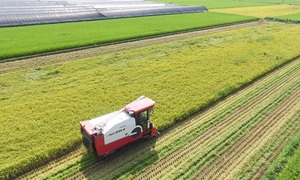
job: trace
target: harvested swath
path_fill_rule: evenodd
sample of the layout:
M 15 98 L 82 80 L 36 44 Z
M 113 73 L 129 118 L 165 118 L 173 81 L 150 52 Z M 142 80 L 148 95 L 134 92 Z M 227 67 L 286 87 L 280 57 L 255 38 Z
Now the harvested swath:
M 270 165 L 274 160 L 283 150 L 288 144 L 289 140 L 294 138 L 295 134 L 300 129 L 300 125 L 299 122 L 295 122 L 296 118 L 300 118 L 296 116 L 295 114 L 289 124 L 287 124 L 287 128 L 283 127 L 283 130 L 281 130 L 280 134 L 268 142 L 260 152 L 256 153 L 257 155 L 251 157 L 251 158 L 250 162 L 246 164 L 247 165 L 241 168 L 242 169 L 237 175 L 237 177 L 243 176 L 244 177 L 251 177 L 255 179 L 260 179 L 263 174 Z M 258 162 L 257 159 L 262 159 Z M 259 163 L 263 161 L 264 162 L 263 164 Z M 294 123 L 298 124 L 294 126 Z
M 275 178 L 285 167 L 287 163 L 291 157 L 296 155 L 297 151 L 297 149 L 299 149 L 300 144 L 299 140 L 300 135 L 300 131 L 296 132 L 295 133 L 296 129 L 290 132 L 294 135 L 292 135 L 291 139 L 289 139 L 288 143 L 283 147 L 282 151 L 279 152 L 278 156 L 272 157 L 271 158 L 271 164 L 270 164 L 265 171 L 264 167 L 263 166 L 263 171 L 259 171 L 256 173 L 256 177 L 258 177 L 264 180 L 265 179 L 275 179 Z M 289 167 L 293 167 L 291 166 L 286 166 Z M 299 125 L 298 129 L 300 127 Z M 298 112 L 299 113 L 300 115 L 300 112 Z
M 285 102 L 279 106 L 268 116 L 260 123 L 250 131 L 242 138 L 223 153 L 213 162 L 208 166 L 206 167 L 206 171 L 201 171 L 194 179 L 205 179 L 226 178 L 230 179 L 243 163 L 247 162 L 247 158 L 256 152 L 260 150 L 261 146 L 273 135 L 278 132 L 283 125 L 289 121 L 296 111 L 295 107 L 299 107 L 300 97 L 300 91 L 296 91 L 290 98 L 288 98 Z

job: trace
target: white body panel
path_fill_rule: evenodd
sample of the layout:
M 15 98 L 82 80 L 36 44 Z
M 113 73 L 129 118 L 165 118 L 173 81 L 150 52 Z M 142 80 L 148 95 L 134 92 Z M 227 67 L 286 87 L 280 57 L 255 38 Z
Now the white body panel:
M 104 125 L 102 129 L 102 133 L 104 136 L 104 143 L 107 144 L 131 135 L 132 130 L 135 128 L 135 119 L 129 115 L 126 111 L 115 111 L 117 112 L 110 113 L 106 115 L 90 120 L 90 123 L 94 126 L 99 123 L 101 123 Z

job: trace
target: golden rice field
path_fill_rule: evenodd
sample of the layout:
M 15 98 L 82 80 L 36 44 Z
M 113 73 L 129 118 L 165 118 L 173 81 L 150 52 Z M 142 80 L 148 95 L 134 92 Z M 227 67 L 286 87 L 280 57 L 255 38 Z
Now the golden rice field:
M 213 9 L 209 11 L 215 12 L 219 12 L 233 14 L 243 15 L 257 17 L 262 18 L 267 17 L 271 17 L 285 15 L 289 14 L 300 13 L 300 6 L 292 5 L 274 5 L 270 6 L 266 6 L 248 7 L 228 8 L 222 9 Z

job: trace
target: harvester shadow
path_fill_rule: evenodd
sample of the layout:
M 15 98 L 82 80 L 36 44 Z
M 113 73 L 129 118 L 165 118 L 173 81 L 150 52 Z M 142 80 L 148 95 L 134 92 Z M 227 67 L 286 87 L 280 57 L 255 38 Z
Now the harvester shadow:
M 158 155 L 154 148 L 158 137 L 154 137 L 150 139 L 144 139 L 138 140 L 117 150 L 111 154 L 105 157 L 101 157 L 97 156 L 95 152 L 91 149 L 87 151 L 87 152 L 82 158 L 80 165 L 81 173 L 85 178 L 90 179 L 117 179 L 123 175 L 136 174 L 142 170 L 158 160 Z M 87 165 L 86 160 L 90 159 L 92 162 Z

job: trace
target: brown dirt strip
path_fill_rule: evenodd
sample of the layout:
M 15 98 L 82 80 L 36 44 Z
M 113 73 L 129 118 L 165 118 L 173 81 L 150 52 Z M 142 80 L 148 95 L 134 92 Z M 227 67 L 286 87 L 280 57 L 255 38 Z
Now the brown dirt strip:
M 251 22 L 233 25 L 214 28 L 189 32 L 184 32 L 179 34 L 171 35 L 166 35 L 159 37 L 150 38 L 143 40 L 137 40 L 129 42 L 118 43 L 111 45 L 105 45 L 98 47 L 91 47 L 91 48 L 61 53 L 55 53 L 50 55 L 34 57 L 32 58 L 27 58 L 23 60 L 19 60 L 6 62 L 0 62 L 0 74 L 29 69 L 33 69 L 53 64 L 62 63 L 64 62 L 99 56 L 106 54 L 112 53 L 138 48 L 159 44 L 172 42 L 180 40 L 183 40 L 194 37 L 210 34 L 238 29 L 243 28 L 255 26 L 267 23 L 263 21 L 254 21 L 256 22 Z
M 287 85 L 288 81 L 283 81 L 285 82 L 277 83 L 281 86 L 274 88 L 269 88 L 268 87 L 269 91 L 262 93 L 253 99 L 248 103 L 229 116 L 216 125 L 197 137 L 193 141 L 189 143 L 184 147 L 179 149 L 163 159 L 153 165 L 138 176 L 137 178 L 146 179 L 152 176 L 153 177 L 160 177 L 156 174 L 162 174 L 165 172 L 175 171 L 173 164 L 177 164 L 178 167 L 180 161 L 180 164 L 184 164 L 189 161 L 190 155 L 195 156 L 198 152 L 202 151 L 211 146 L 216 142 L 217 142 L 219 137 L 226 137 L 226 132 L 230 132 L 235 126 L 239 126 L 241 124 L 246 120 L 246 116 L 249 116 L 249 113 L 254 115 L 256 113 L 251 109 L 257 109 L 257 111 L 262 108 L 263 108 L 266 103 L 265 99 L 270 98 L 272 101 L 273 97 L 272 96 L 276 97 L 276 93 L 279 89 L 277 88 L 283 88 Z M 298 79 L 300 72 L 293 76 L 293 79 Z M 199 146 L 203 146 L 203 149 L 199 149 Z M 172 167 L 171 169 L 168 167 Z M 261 108 L 258 107 L 261 106 Z
M 229 179 L 233 178 L 232 176 L 237 169 L 246 161 L 249 156 L 259 150 L 262 145 L 275 133 L 284 125 L 295 112 L 295 107 L 300 107 L 300 92 L 299 90 L 295 93 L 280 106 L 276 108 L 273 112 L 254 128 L 244 137 L 237 142 L 226 151 L 213 162 L 198 174 L 194 179 L 215 179 L 220 178 Z

